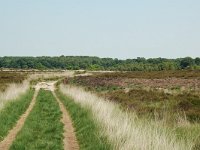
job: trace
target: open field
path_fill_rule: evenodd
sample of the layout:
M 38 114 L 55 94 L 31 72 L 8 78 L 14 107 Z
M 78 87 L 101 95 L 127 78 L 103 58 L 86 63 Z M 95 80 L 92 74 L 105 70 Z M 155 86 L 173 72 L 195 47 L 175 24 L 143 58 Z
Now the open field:
M 71 86 L 61 86 L 61 91 L 67 95 L 71 95 L 76 103 L 80 104 L 83 108 L 87 108 L 92 111 L 93 116 L 96 121 L 100 124 L 101 128 L 101 133 L 107 136 L 109 140 L 112 144 L 114 148 L 118 150 L 125 149 L 129 150 L 134 149 L 154 150 L 155 149 L 171 149 L 178 150 L 191 149 L 195 147 L 196 141 L 199 135 L 199 126 L 195 133 L 189 136 L 180 136 L 178 137 L 176 132 L 177 128 L 169 128 L 167 124 L 164 122 L 149 120 L 148 118 L 144 119 L 140 119 L 133 113 L 128 113 L 121 110 L 115 103 L 107 101 L 104 99 L 100 98 L 89 92 L 82 90 L 84 89 Z
M 139 114 L 151 114 L 158 113 L 159 117 L 161 117 L 162 113 L 174 114 L 174 113 L 178 112 L 181 114 L 185 113 L 189 120 L 194 121 L 198 121 L 200 118 L 200 78 L 199 80 L 200 72 L 198 71 L 193 71 L 188 72 L 184 71 L 183 72 L 177 71 L 179 72 L 151 72 L 147 73 L 143 72 L 108 73 L 96 74 L 92 76 L 80 76 L 65 80 L 64 83 L 69 83 L 85 87 L 89 90 L 94 91 L 100 95 L 110 100 L 121 104 L 126 109 L 130 110 L 135 111 Z M 180 73 L 177 75 L 174 73 Z M 171 75 L 174 74 L 174 77 Z
M 175 150 L 198 150 L 200 145 L 200 96 L 199 92 L 200 86 L 199 71 L 151 72 L 96 72 L 76 71 L 75 73 L 70 71 L 48 72 L 16 72 L 25 77 L 20 81 L 21 90 L 18 85 L 10 88 L 14 81 L 6 80 L 8 86 L 1 92 L 10 96 L 14 89 L 19 89 L 24 93 L 16 92 L 14 98 L 7 96 L 7 100 L 0 100 L 4 102 L 0 111 L 0 119 L 3 120 L 0 124 L 0 148 L 20 150 L 23 149 L 48 149 L 91 150 L 95 149 L 100 150 L 141 150 L 166 150 L 170 149 Z M 15 72 L 8 74 L 10 79 L 15 76 Z M 11 135 L 15 135 L 10 140 Z
M 0 0 L 0 150 L 200 150 L 200 0 L 130 0 L 126 1 L 118 0 L 90 0 L 86 1 L 60 0 Z
M 18 72 L 10 72 L 0 71 L 0 91 L 5 91 L 5 90 L 9 84 L 14 83 L 21 83 L 26 79 L 27 75 L 27 74 L 20 72 L 16 73 Z
M 80 76 L 72 78 L 65 79 L 63 83 L 70 84 L 83 87 L 87 90 L 92 91 L 99 95 L 100 97 L 104 97 L 105 99 L 115 103 L 120 104 L 121 109 L 125 111 L 136 113 L 139 118 L 147 120 L 153 120 L 161 123 L 160 126 L 170 128 L 171 131 L 175 131 L 174 135 L 178 137 L 192 138 L 196 139 L 195 145 L 199 145 L 198 138 L 200 135 L 200 127 L 199 123 L 200 119 L 200 78 L 199 80 L 200 72 L 198 71 L 176 71 L 174 72 L 127 72 L 95 73 L 94 75 L 86 76 Z

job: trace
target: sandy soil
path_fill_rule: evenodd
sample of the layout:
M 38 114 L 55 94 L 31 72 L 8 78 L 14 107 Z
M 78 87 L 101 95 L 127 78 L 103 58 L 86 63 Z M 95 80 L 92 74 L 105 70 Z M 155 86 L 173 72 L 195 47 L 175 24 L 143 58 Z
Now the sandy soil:
M 38 94 L 39 89 L 36 89 L 34 96 L 27 110 L 26 111 L 20 118 L 17 122 L 15 127 L 12 127 L 14 128 L 10 130 L 8 134 L 4 139 L 4 140 L 0 142 L 0 150 L 8 150 L 12 144 L 16 137 L 18 133 L 22 128 L 26 119 L 33 108 L 35 104 L 36 100 L 36 98 Z
M 65 106 L 63 104 L 56 95 L 54 91 L 55 90 L 55 86 L 53 85 L 57 82 L 56 81 L 52 81 L 50 82 L 41 82 L 37 84 L 36 89 L 43 88 L 43 89 L 52 91 L 52 92 L 58 103 L 61 111 L 62 113 L 62 117 L 61 121 L 64 125 L 64 131 L 63 135 L 64 137 L 63 141 L 64 145 L 64 150 L 79 150 L 79 146 L 77 141 L 74 128 L 72 123 L 71 118 L 69 114 L 65 108 Z
M 71 119 L 69 114 L 62 103 L 58 98 L 55 93 L 54 91 L 53 93 L 54 95 L 58 103 L 59 103 L 60 109 L 62 112 L 62 117 L 61 121 L 64 125 L 64 131 L 63 135 L 64 137 L 63 141 L 64 145 L 64 150 L 79 150 L 79 146 L 77 141 L 75 133 Z
M 55 88 L 54 83 L 55 85 L 56 81 L 51 81 L 49 82 L 42 82 L 38 83 L 35 87 L 36 90 L 33 98 L 27 110 L 26 111 L 20 118 L 17 122 L 15 127 L 9 131 L 8 135 L 4 138 L 4 140 L 0 142 L 0 150 L 8 150 L 12 144 L 16 137 L 18 133 L 22 128 L 26 119 L 33 108 L 35 104 L 36 100 L 36 98 L 40 89 L 51 90 L 56 99 L 60 107 L 62 113 L 62 117 L 61 121 L 64 125 L 64 134 L 63 132 L 64 140 L 63 138 L 64 148 L 66 150 L 79 150 L 79 146 L 75 135 L 75 130 L 74 130 L 72 122 L 70 116 L 62 103 L 58 98 L 54 92 Z
M 35 87 L 35 89 L 39 89 L 37 90 L 42 89 L 53 91 L 55 90 L 54 83 L 55 85 L 56 81 L 50 81 L 48 82 L 39 82 Z

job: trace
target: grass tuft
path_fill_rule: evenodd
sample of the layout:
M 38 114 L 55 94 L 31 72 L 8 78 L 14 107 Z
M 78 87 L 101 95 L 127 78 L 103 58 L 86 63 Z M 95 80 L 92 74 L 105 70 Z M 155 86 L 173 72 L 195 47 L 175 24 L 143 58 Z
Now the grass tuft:
M 99 127 L 96 123 L 93 118 L 92 113 L 89 109 L 81 107 L 81 105 L 76 103 L 75 103 L 73 99 L 67 96 L 62 94 L 58 89 L 56 92 L 56 93 L 60 100 L 62 101 L 66 108 L 68 110 L 73 122 L 73 124 L 75 128 L 76 134 L 79 144 L 81 150 L 107 150 L 112 149 L 111 146 L 106 137 L 101 134 L 100 131 Z
M 28 107 L 33 97 L 34 91 L 35 90 L 31 89 L 27 91 L 27 92 L 16 99 L 11 101 L 11 100 L 5 104 L 2 110 L 0 110 L 0 141 L 7 135 L 9 130 L 12 129 L 12 128 L 20 117 L 26 110 Z
M 26 93 L 30 86 L 29 87 L 29 82 L 25 80 L 23 83 L 19 84 L 13 83 L 8 85 L 4 92 L 0 92 L 0 111 L 8 101 L 11 101 L 18 98 L 21 95 L 25 93 Z
M 173 129 L 169 128 L 166 124 L 155 120 L 151 120 L 138 118 L 134 113 L 129 114 L 121 110 L 116 104 L 99 97 L 90 92 L 87 92 L 80 88 L 70 86 L 66 86 L 60 85 L 61 92 L 72 97 L 75 102 L 81 105 L 82 108 L 86 108 L 90 110 L 96 123 L 98 123 L 101 127 L 101 132 L 106 136 L 107 136 L 110 142 L 113 146 L 115 150 L 133 150 L 131 149 L 140 150 L 166 150 L 170 149 L 177 150 L 191 150 L 195 143 L 194 143 L 198 134 L 194 138 L 194 136 L 183 137 L 181 136 L 178 138 L 177 132 Z

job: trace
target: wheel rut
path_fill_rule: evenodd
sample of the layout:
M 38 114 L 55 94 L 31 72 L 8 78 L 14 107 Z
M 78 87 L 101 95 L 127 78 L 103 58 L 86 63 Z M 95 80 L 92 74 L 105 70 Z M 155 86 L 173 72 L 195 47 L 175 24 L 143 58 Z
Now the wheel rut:
M 39 88 L 42 88 L 46 90 L 50 90 L 53 94 L 55 98 L 59 105 L 60 109 L 62 113 L 62 116 L 61 121 L 64 125 L 64 130 L 63 135 L 64 137 L 63 142 L 64 146 L 64 150 L 79 150 L 79 146 L 78 142 L 76 138 L 75 132 L 71 118 L 68 112 L 63 104 L 60 100 L 55 93 L 55 83 L 58 81 L 53 81 L 51 82 L 42 82 L 38 84 Z
M 64 137 L 63 141 L 64 145 L 64 150 L 79 150 L 79 146 L 77 141 L 74 128 L 72 123 L 71 118 L 69 114 L 65 108 L 63 104 L 56 95 L 54 91 L 52 91 L 59 105 L 60 109 L 62 113 L 62 117 L 61 121 L 64 125 L 64 131 L 63 135 Z
M 46 90 L 50 90 L 53 94 L 55 98 L 59 105 L 60 109 L 62 113 L 62 115 L 61 122 L 62 122 L 64 126 L 64 130 L 63 135 L 64 137 L 63 142 L 64 146 L 64 150 L 78 150 L 80 149 L 79 146 L 75 133 L 75 132 L 71 118 L 68 112 L 63 104 L 60 100 L 55 93 L 55 83 L 58 81 L 53 81 L 51 82 L 42 82 L 37 84 L 38 86 L 38 88 L 42 88 Z
M 3 141 L 0 142 L 0 150 L 8 150 L 12 144 L 16 137 L 18 133 L 22 128 L 24 124 L 26 119 L 33 108 L 35 104 L 37 95 L 38 95 L 39 90 L 40 89 L 36 88 L 33 98 L 27 109 L 24 114 L 22 114 L 20 118 L 17 122 L 15 126 L 9 131 L 7 136 L 5 137 Z
M 80 150 L 79 145 L 76 137 L 75 132 L 71 118 L 65 107 L 54 92 L 55 88 L 54 84 L 57 82 L 55 81 L 51 82 L 42 82 L 38 83 L 35 87 L 35 92 L 32 100 L 29 106 L 25 112 L 25 113 L 21 115 L 20 119 L 19 119 L 14 127 L 10 130 L 8 134 L 4 139 L 4 140 L 0 142 L 0 150 L 9 150 L 9 149 L 11 146 L 17 135 L 22 128 L 26 120 L 26 119 L 32 110 L 36 102 L 36 100 L 38 93 L 41 88 L 46 90 L 50 90 L 53 94 L 55 98 L 59 105 L 60 109 L 62 113 L 62 117 L 61 121 L 64 125 L 64 130 L 63 135 L 64 137 L 63 142 L 64 146 L 64 150 Z

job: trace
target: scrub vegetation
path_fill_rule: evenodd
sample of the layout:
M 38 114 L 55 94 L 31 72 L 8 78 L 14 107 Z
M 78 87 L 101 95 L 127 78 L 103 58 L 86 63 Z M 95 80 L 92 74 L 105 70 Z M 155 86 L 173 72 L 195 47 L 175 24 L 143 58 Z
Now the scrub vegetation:
M 101 71 L 86 71 L 82 70 L 74 71 L 53 71 L 49 70 L 45 71 L 32 70 L 16 71 L 1 71 L 0 80 L 1 84 L 0 89 L 0 141 L 6 141 L 3 140 L 11 129 L 13 128 L 20 117 L 27 109 L 33 97 L 34 93 L 33 86 L 37 90 L 41 89 L 34 105 L 25 121 L 22 128 L 11 143 L 11 149 L 64 149 L 66 141 L 70 145 L 70 141 L 66 140 L 68 136 L 63 124 L 66 126 L 66 123 L 62 121 L 62 114 L 57 101 L 53 94 L 55 89 L 57 100 L 61 101 L 69 114 L 71 118 L 73 127 L 72 127 L 78 141 L 78 147 L 82 150 L 107 150 L 111 149 L 118 150 L 161 150 L 166 150 L 170 149 L 175 150 L 200 150 L 200 74 L 199 70 L 186 70 L 144 71 L 125 72 Z M 56 89 L 53 85 L 57 82 Z
M 28 81 L 23 81 L 23 83 L 19 84 L 14 84 L 16 83 L 9 84 L 5 90 L 3 91 L 5 92 L 0 92 L 0 110 L 2 109 L 7 102 L 12 101 L 16 99 L 21 95 L 27 92 L 30 87 L 30 86 Z
M 5 91 L 9 84 L 15 83 L 17 84 L 18 82 L 18 84 L 23 82 L 27 77 L 27 74 L 20 72 L 16 73 L 18 72 L 6 71 L 0 71 L 0 92 L 1 92 Z
M 161 149 L 166 150 L 170 149 L 179 150 L 188 150 L 194 148 L 197 137 L 198 139 L 198 134 L 195 136 L 193 135 L 189 137 L 185 137 L 177 136 L 174 130 L 175 128 L 171 129 L 164 123 L 157 121 L 142 119 L 139 118 L 133 113 L 130 114 L 121 110 L 115 103 L 107 101 L 104 99 L 100 98 L 89 92 L 87 92 L 80 88 L 70 86 L 66 86 L 62 85 L 60 88 L 63 93 L 72 97 L 76 103 L 80 104 L 82 108 L 86 108 L 90 110 L 96 122 L 101 126 L 101 130 L 102 134 L 108 137 L 109 141 L 113 146 L 117 150 L 141 149 L 146 150 L 159 150 Z
M 58 90 L 57 89 L 56 93 L 59 98 L 65 106 L 66 108 L 69 112 L 71 116 L 74 126 L 76 130 L 76 134 L 79 144 L 81 150 L 107 150 L 111 149 L 111 145 L 108 141 L 106 137 L 107 136 L 102 135 L 99 125 L 96 123 L 94 118 L 90 109 L 81 107 L 81 105 L 80 104 L 75 102 L 72 98 L 67 95 L 65 95 Z
M 76 85 L 85 87 L 88 90 L 95 91 L 99 95 L 104 97 L 110 100 L 121 104 L 122 107 L 126 110 L 133 111 L 140 115 L 144 115 L 148 114 L 155 115 L 156 112 L 157 117 L 162 118 L 163 114 L 166 119 L 166 113 L 172 118 L 173 114 L 178 115 L 182 114 L 186 115 L 187 119 L 192 122 L 196 122 L 200 121 L 200 72 L 198 71 L 177 71 L 175 72 L 149 72 L 147 73 L 143 72 L 109 73 L 96 74 L 92 76 L 80 76 L 72 78 L 68 78 L 64 80 L 64 83 L 74 84 Z M 168 121 L 171 122 L 171 120 Z
M 180 144 L 180 141 L 184 145 L 185 149 L 199 149 L 200 127 L 200 86 L 199 71 L 175 71 L 169 72 L 163 71 L 165 72 L 122 72 L 100 73 L 94 73 L 94 75 L 84 76 L 77 76 L 73 78 L 67 78 L 62 82 L 65 84 L 70 84 L 84 87 L 88 91 L 92 91 L 100 97 L 104 98 L 104 101 L 114 103 L 124 112 L 132 114 L 137 117 L 132 116 L 130 120 L 137 120 L 136 123 L 140 122 L 140 127 L 147 128 L 143 126 L 143 123 L 149 125 L 150 123 L 149 129 L 155 128 L 163 132 L 161 133 L 168 139 L 173 139 Z M 73 95 L 75 100 L 85 96 L 85 100 L 78 100 L 82 103 L 86 100 L 86 96 L 81 94 L 78 94 L 80 89 L 76 89 L 77 93 Z M 66 90 L 68 95 L 74 93 L 73 90 L 69 92 L 69 86 Z M 87 98 L 89 102 L 96 98 Z M 99 103 L 95 102 L 91 107 L 92 108 Z M 150 129 L 146 134 L 147 138 L 149 133 L 151 133 Z M 171 146 L 175 149 L 180 149 L 175 146 Z M 136 129 L 136 125 L 130 128 Z M 103 105 L 101 109 L 106 108 Z M 151 147 L 151 149 L 156 149 L 155 147 Z M 111 110 L 103 110 L 107 112 Z M 142 134 L 142 128 L 141 129 L 140 134 Z M 117 127 L 121 129 L 123 127 Z
M 29 83 L 29 81 L 27 81 L 27 74 L 22 72 L 3 71 L 2 71 L 0 71 L 0 110 L 2 109 L 7 102 L 12 101 L 16 99 L 20 96 L 27 92 L 30 86 Z

